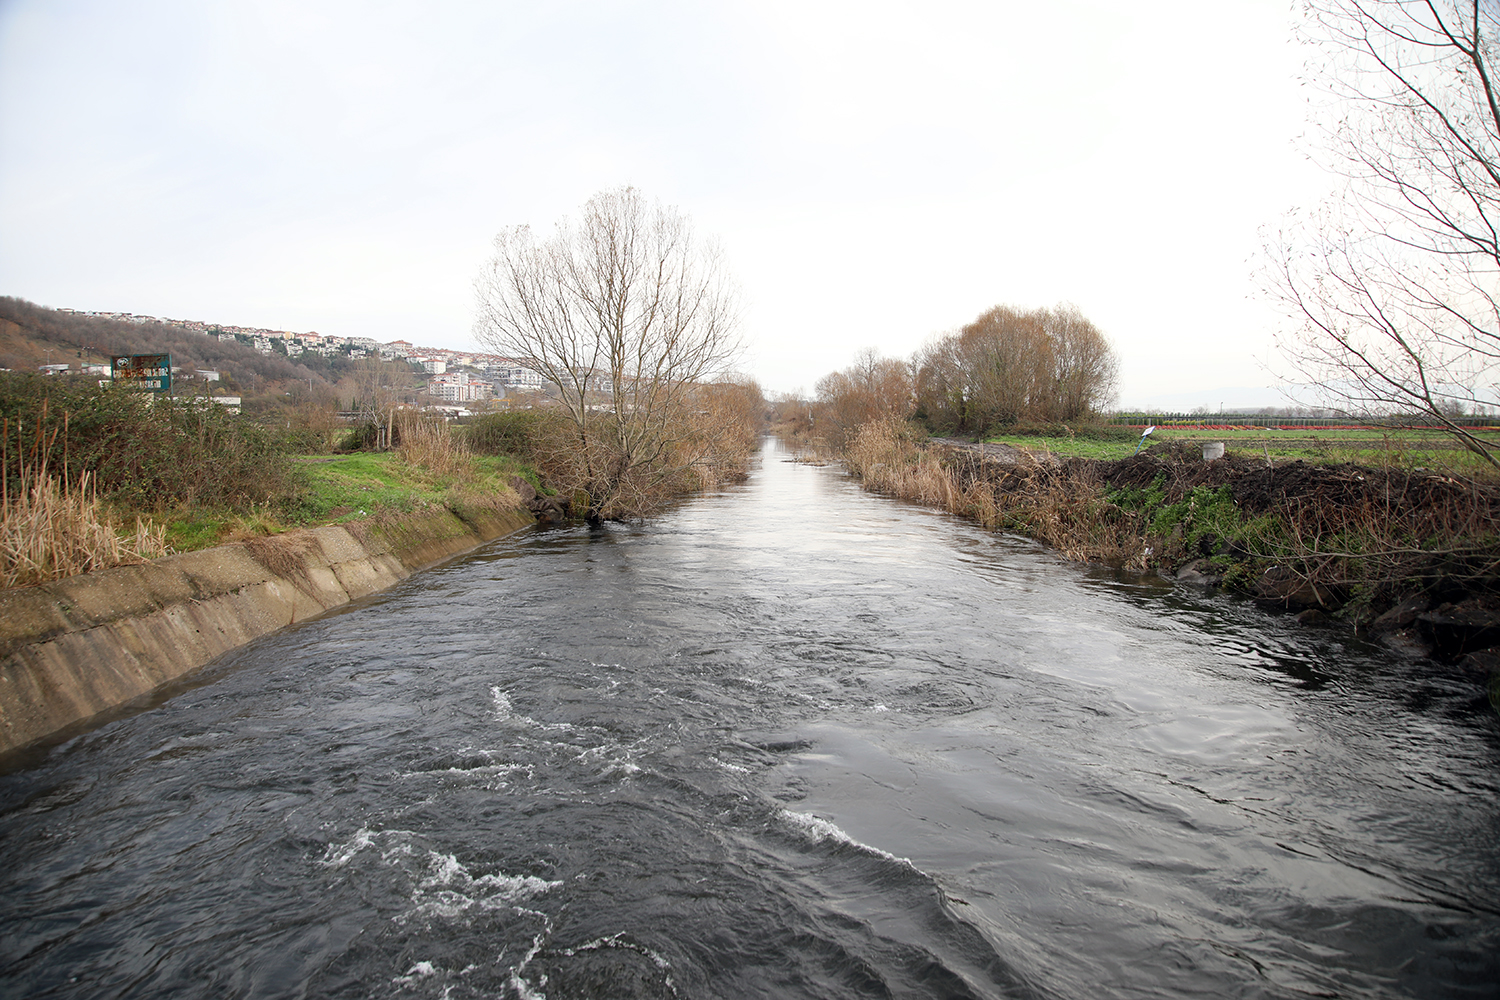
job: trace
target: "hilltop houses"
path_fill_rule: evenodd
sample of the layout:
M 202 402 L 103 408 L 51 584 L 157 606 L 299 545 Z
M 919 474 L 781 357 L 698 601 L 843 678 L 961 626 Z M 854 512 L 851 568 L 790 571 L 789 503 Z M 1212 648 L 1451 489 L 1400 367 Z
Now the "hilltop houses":
M 373 357 L 388 362 L 404 361 L 428 375 L 427 395 L 447 406 L 503 397 L 509 392 L 544 392 L 547 383 L 543 376 L 515 360 L 496 355 L 419 346 L 404 338 L 383 343 L 368 337 L 323 335 L 314 331 L 298 332 L 154 317 L 121 312 L 98 312 L 62 309 L 57 311 L 139 324 L 160 323 L 194 331 L 226 343 L 239 342 L 265 355 L 280 353 L 295 361 L 307 355 L 356 360 Z M 210 380 L 215 376 L 196 372 L 199 378 Z M 54 366 L 65 371 L 68 366 Z

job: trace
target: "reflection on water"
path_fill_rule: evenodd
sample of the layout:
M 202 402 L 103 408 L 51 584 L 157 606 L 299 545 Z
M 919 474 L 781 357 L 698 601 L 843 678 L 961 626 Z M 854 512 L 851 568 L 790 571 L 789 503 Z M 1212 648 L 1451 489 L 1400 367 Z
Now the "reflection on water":
M 1042 996 L 1493 996 L 1500 977 L 1500 727 L 1474 689 L 1328 631 L 1306 630 L 1237 600 L 1060 562 L 1037 545 L 864 493 L 834 470 L 794 465 L 771 444 L 748 485 L 689 503 L 654 524 L 525 531 L 342 612 L 292 628 L 233 654 L 156 706 L 85 734 L 0 779 L 0 818 L 9 863 L 0 879 L 0 991 L 13 996 Z

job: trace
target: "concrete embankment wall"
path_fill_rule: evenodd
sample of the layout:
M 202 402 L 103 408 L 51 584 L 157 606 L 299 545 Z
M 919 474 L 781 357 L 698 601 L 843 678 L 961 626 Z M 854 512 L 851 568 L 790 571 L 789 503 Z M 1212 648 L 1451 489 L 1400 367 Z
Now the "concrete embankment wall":
M 262 635 L 385 589 L 424 568 L 533 522 L 527 511 L 458 515 L 445 510 L 415 514 L 392 524 L 337 526 L 294 532 L 77 576 L 43 585 L 0 592 L 0 753 L 27 745 L 124 704 Z

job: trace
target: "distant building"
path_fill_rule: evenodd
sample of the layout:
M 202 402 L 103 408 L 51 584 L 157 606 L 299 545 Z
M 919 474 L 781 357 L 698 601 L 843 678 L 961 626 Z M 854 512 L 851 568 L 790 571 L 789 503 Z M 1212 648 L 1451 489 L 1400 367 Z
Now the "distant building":
M 428 393 L 435 398 L 453 402 L 471 402 L 491 398 L 493 391 L 491 385 L 486 382 L 472 378 L 464 371 L 444 374 L 429 381 Z
M 487 374 L 499 379 L 505 386 L 530 389 L 540 389 L 545 383 L 545 379 L 538 373 L 507 359 L 499 359 L 486 365 Z

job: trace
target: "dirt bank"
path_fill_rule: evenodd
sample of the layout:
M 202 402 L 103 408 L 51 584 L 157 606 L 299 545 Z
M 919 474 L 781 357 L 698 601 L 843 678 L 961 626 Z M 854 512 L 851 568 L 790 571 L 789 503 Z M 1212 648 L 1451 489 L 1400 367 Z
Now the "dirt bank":
M 199 668 L 224 653 L 268 633 L 384 589 L 433 564 L 533 522 L 527 510 L 469 512 L 438 509 L 387 520 L 296 531 L 164 558 L 142 565 L 117 567 L 36 586 L 0 591 L 0 754 L 71 729 Z

